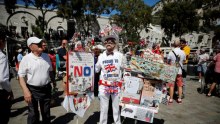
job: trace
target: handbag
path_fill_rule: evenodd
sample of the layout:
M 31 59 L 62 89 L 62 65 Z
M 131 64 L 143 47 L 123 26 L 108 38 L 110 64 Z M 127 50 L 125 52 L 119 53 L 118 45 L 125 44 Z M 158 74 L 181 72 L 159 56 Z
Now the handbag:
M 181 64 L 179 63 L 180 68 L 181 66 L 182 73 L 182 77 L 185 78 L 186 78 L 187 74 L 186 70 L 182 68 Z M 177 56 L 174 51 L 172 51 L 174 54 L 177 60 Z

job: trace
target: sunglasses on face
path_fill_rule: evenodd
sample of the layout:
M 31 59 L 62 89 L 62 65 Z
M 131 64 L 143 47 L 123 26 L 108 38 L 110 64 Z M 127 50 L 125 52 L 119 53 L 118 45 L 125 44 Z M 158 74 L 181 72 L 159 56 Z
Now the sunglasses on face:
M 40 48 L 42 48 L 42 43 L 31 43 L 36 45 Z
M 115 44 L 115 42 L 111 40 L 107 40 L 109 41 L 104 41 L 104 44 Z

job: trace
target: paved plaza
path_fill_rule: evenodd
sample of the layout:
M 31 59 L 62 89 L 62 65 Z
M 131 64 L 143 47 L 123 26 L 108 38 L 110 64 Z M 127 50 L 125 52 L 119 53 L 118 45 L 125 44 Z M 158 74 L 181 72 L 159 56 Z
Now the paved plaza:
M 187 80 L 188 85 L 187 86 L 187 91 L 186 96 L 183 100 L 183 102 L 181 105 L 175 102 L 170 105 L 166 105 L 160 104 L 160 108 L 158 114 L 156 114 L 154 120 L 154 124 L 220 124 L 220 97 L 208 97 L 204 94 L 199 94 L 197 91 L 199 84 L 197 80 Z M 52 124 L 68 124 L 66 123 L 73 124 L 97 124 L 99 120 L 99 102 L 98 98 L 95 98 L 87 112 L 85 114 L 83 118 L 78 117 L 74 113 L 68 112 L 61 106 L 64 97 L 62 90 L 62 85 L 60 81 L 57 81 L 59 89 L 57 95 L 56 104 L 51 107 L 51 120 Z M 10 119 L 9 124 L 26 124 L 27 118 L 27 113 L 28 113 L 26 104 L 23 100 L 23 93 L 19 85 L 18 80 L 12 79 L 11 83 L 15 98 L 14 103 L 11 110 L 11 115 Z M 122 117 L 123 124 L 133 124 L 136 122 L 132 119 L 124 118 Z M 109 123 L 113 123 L 112 116 L 109 116 Z M 143 124 L 145 122 L 137 121 L 138 124 Z

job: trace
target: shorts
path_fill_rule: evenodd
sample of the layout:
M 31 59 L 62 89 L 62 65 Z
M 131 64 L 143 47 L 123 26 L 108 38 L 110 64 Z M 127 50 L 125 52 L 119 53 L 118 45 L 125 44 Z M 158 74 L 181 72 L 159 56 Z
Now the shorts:
M 178 74 L 176 77 L 176 81 L 175 82 L 177 85 L 177 87 L 182 87 L 183 85 L 183 80 L 182 75 Z M 170 82 L 169 84 L 168 82 L 169 87 L 174 87 L 174 82 Z
M 220 73 L 216 72 L 215 73 L 215 82 L 218 84 L 220 84 Z
M 204 64 L 198 65 L 197 70 L 199 72 L 203 72 L 203 74 L 205 74 L 207 70 L 207 64 L 205 62 Z

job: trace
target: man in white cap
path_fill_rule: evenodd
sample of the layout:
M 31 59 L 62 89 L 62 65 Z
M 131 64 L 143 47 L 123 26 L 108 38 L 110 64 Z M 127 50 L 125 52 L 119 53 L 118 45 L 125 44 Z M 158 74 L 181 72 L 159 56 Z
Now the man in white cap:
M 28 115 L 27 124 L 38 124 L 39 122 L 39 115 L 38 106 L 40 106 L 41 113 L 42 117 L 42 120 L 43 124 L 47 124 L 50 123 L 50 110 L 51 90 L 51 86 L 49 82 L 49 77 L 52 76 L 52 67 L 50 59 L 48 55 L 44 53 L 43 54 L 42 43 L 42 39 L 40 39 L 36 37 L 30 37 L 27 41 L 27 46 L 29 47 L 31 51 L 28 55 L 24 56 L 21 62 L 20 63 L 19 72 L 18 70 L 19 77 L 19 81 L 24 94 L 24 99 L 27 104 L 28 104 L 29 109 Z M 26 76 L 27 80 L 25 78 Z M 53 79 L 52 77 L 51 80 Z
M 125 64 L 126 64 L 126 60 L 123 56 L 123 54 L 116 50 L 116 43 L 117 37 L 113 35 L 111 35 L 104 38 L 104 43 L 106 48 L 106 52 L 105 50 L 102 54 L 101 53 L 96 64 L 96 72 L 98 72 L 101 70 L 99 85 L 99 89 L 100 107 L 100 119 L 99 123 L 102 124 L 107 124 L 109 101 L 110 95 L 112 99 L 112 103 L 114 122 L 117 124 L 121 124 L 120 114 L 119 109 L 119 95 L 121 85 L 122 69 L 123 69 Z

